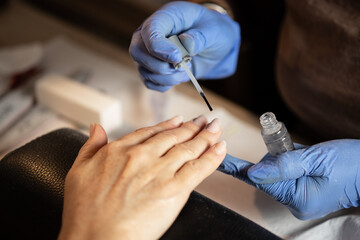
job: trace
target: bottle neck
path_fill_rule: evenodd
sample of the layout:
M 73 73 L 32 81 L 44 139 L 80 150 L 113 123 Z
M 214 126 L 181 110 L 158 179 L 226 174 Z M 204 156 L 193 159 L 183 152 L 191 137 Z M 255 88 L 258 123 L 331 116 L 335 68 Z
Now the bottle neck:
M 260 123 L 263 129 L 263 132 L 266 134 L 271 134 L 276 132 L 280 130 L 281 128 L 281 123 L 277 121 L 276 117 L 272 112 L 268 112 L 261 115 L 260 119 Z

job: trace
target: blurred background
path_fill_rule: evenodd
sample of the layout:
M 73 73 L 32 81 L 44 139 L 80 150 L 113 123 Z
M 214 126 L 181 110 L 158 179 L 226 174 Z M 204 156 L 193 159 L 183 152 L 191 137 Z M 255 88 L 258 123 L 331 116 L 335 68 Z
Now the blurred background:
M 259 115 L 267 111 L 276 112 L 278 118 L 287 122 L 290 129 L 296 121 L 281 100 L 275 84 L 274 64 L 278 35 L 284 13 L 284 4 L 282 0 L 244 0 L 233 2 L 236 9 L 236 20 L 241 24 L 242 41 L 237 71 L 236 75 L 222 81 L 201 81 L 202 85 Z M 53 15 L 62 20 L 81 28 L 86 31 L 111 43 L 127 49 L 130 43 L 132 34 L 149 15 L 169 0 L 71 0 L 21 0 L 21 1 L 45 12 Z M 10 1 L 2 0 L 0 5 L 3 11 L 8 6 Z
M 147 17 L 169 0 L 0 0 L 0 61 L 2 54 L 3 65 L 17 65 L 16 61 L 10 61 L 9 52 L 16 52 L 18 62 L 23 62 L 25 55 L 17 52 L 26 46 L 28 51 L 37 57 L 31 66 L 30 76 L 24 76 L 25 80 L 19 88 L 9 89 L 2 96 L 0 88 L 0 109 L 6 109 L 5 113 L 0 111 L 0 156 L 43 134 L 58 128 L 65 127 L 78 130 L 88 135 L 88 125 L 82 125 L 36 102 L 32 86 L 42 74 L 57 73 L 119 100 L 122 104 L 121 117 L 123 121 L 118 128 L 109 133 L 110 140 L 116 139 L 137 128 L 154 124 L 171 116 L 182 114 L 186 120 L 203 113 L 208 119 L 221 118 L 223 129 L 223 139 L 226 139 L 229 153 L 238 157 L 255 163 L 265 155 L 266 148 L 260 133 L 259 115 L 270 110 L 275 113 L 278 119 L 284 121 L 295 142 L 305 142 L 296 137 L 296 121 L 280 98 L 275 81 L 275 61 L 278 36 L 285 10 L 283 0 L 234 0 L 233 5 L 236 19 L 241 25 L 242 44 L 240 50 L 237 72 L 230 78 L 218 80 L 200 81 L 211 104 L 217 107 L 210 113 L 191 83 L 180 85 L 164 93 L 146 90 L 128 53 L 128 49 L 133 33 Z M 216 172 L 196 188 L 199 192 L 250 219 L 280 236 L 290 236 L 311 226 L 314 222 L 296 220 L 286 208 L 263 193 L 231 176 Z M 0 70 L 0 80 L 19 80 L 18 71 L 2 76 Z M 6 111 L 12 108 L 15 116 L 9 120 Z M 26 90 L 24 95 L 22 89 Z

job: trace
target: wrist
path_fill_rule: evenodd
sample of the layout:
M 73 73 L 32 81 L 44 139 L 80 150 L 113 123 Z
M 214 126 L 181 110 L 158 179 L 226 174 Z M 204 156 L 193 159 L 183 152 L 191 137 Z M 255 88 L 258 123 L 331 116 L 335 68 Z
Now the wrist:
M 230 17 L 234 19 L 234 16 L 230 6 L 225 0 L 190 0 L 190 2 L 200 4 L 210 9 L 220 13 L 229 15 Z
M 222 14 L 228 14 L 227 10 L 221 6 L 217 4 L 209 2 L 206 2 L 202 4 L 202 5 L 211 10 L 213 10 Z

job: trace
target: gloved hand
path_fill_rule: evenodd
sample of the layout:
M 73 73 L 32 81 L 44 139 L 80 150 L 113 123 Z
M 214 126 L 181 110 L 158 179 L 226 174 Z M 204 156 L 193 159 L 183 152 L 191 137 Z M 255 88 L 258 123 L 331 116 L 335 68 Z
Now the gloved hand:
M 137 63 L 140 74 L 145 84 L 148 88 L 160 91 L 165 91 L 174 86 L 190 79 L 182 68 L 175 70 L 172 64 L 179 63 L 182 58 L 181 53 L 177 46 L 168 40 L 167 37 L 177 34 L 180 40 L 193 58 L 189 66 L 197 78 L 205 78 L 210 79 L 227 77 L 235 72 L 240 44 L 240 26 L 228 16 L 208 9 L 201 5 L 188 2 L 175 1 L 167 4 L 153 14 L 137 29 L 133 35 L 129 50 L 130 54 Z
M 360 140 L 335 140 L 322 143 L 309 147 L 301 146 L 297 146 L 297 150 L 285 153 L 274 157 L 267 154 L 260 162 L 255 165 L 246 161 L 227 155 L 223 162 L 218 169 L 223 172 L 234 176 L 252 185 L 268 194 L 278 201 L 286 205 L 295 217 L 304 220 L 322 217 L 330 213 L 345 208 L 360 206 Z

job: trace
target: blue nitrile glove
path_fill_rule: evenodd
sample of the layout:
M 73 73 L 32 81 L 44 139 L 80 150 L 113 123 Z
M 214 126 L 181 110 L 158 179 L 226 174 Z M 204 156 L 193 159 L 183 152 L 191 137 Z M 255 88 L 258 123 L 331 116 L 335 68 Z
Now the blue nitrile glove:
M 182 68 L 175 70 L 172 64 L 179 63 L 182 59 L 181 53 L 177 46 L 168 40 L 167 37 L 177 34 L 180 40 L 193 58 L 189 65 L 197 78 L 205 78 L 210 79 L 227 77 L 235 72 L 240 44 L 240 26 L 228 16 L 208 9 L 201 5 L 188 2 L 175 1 L 167 4 L 153 14 L 137 29 L 133 35 L 129 51 L 131 55 L 136 62 L 141 76 L 145 84 L 148 88 L 160 91 L 165 91 L 173 86 L 189 80 L 189 78 L 186 73 Z
M 360 140 L 335 140 L 318 144 L 310 147 L 298 146 L 296 150 L 279 155 L 274 157 L 267 154 L 260 162 L 255 165 L 246 161 L 227 155 L 218 170 L 231 175 L 244 181 L 263 191 L 288 207 L 295 217 L 304 220 L 322 217 L 330 213 L 345 208 L 360 206 Z

